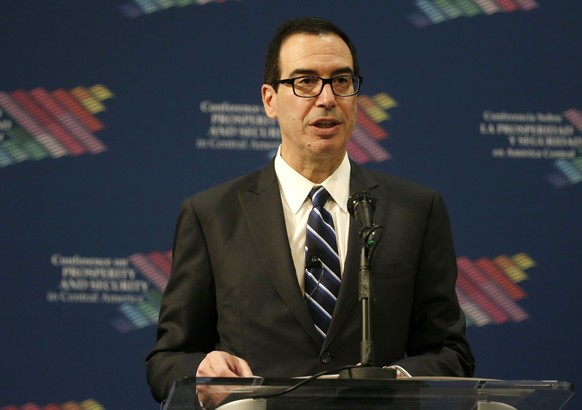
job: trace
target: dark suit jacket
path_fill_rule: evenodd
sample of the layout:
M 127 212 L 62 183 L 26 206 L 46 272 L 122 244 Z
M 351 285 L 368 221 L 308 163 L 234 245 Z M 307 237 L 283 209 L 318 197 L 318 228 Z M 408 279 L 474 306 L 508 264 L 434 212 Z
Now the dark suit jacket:
M 264 169 L 192 196 L 183 203 L 174 240 L 172 271 L 161 305 L 156 345 L 147 358 L 148 379 L 154 398 L 164 400 L 174 379 L 195 375 L 197 367 L 208 351 L 224 350 L 247 360 L 254 374 L 266 377 L 287 377 L 300 376 L 359 362 L 360 354 L 361 327 L 358 279 L 362 242 L 358 235 L 355 220 L 350 224 L 349 243 L 340 292 L 327 338 L 321 345 L 298 284 L 289 247 L 277 179 L 272 162 Z M 352 162 L 350 192 L 369 191 L 378 199 L 374 220 L 386 230 L 375 255 L 375 309 L 373 314 L 375 326 L 376 365 L 399 364 L 414 375 L 471 376 L 474 368 L 474 360 L 464 335 L 465 318 L 459 307 L 455 292 L 456 260 L 446 208 L 438 193 L 411 182 L 362 168 Z

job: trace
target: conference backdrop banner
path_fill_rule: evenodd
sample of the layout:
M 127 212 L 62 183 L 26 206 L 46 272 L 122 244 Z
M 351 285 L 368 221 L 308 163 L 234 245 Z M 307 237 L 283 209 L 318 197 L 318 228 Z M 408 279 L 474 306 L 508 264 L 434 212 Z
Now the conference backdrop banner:
M 349 153 L 358 164 L 420 182 L 440 191 L 447 202 L 454 232 L 459 266 L 458 296 L 467 316 L 468 333 L 477 361 L 476 377 L 522 380 L 551 379 L 582 383 L 582 330 L 578 323 L 582 307 L 582 3 L 570 0 L 403 0 L 399 1 L 121 0 L 1 0 L 0 5 L 0 278 L 1 327 L 0 410 L 66 409 L 157 409 L 146 384 L 144 358 L 154 343 L 157 312 L 170 269 L 173 232 L 180 202 L 187 196 L 267 164 L 281 140 L 277 123 L 265 117 L 260 97 L 264 52 L 275 27 L 291 16 L 315 15 L 330 19 L 348 32 L 358 47 L 364 81 L 358 101 L 358 124 L 350 140 Z M 566 407 L 582 406 L 576 396 Z

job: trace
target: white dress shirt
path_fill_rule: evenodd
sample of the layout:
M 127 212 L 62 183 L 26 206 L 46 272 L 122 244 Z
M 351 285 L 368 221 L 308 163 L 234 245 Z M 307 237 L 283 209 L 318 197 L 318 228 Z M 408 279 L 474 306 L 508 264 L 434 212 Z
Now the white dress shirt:
M 324 206 L 332 215 L 336 232 L 341 273 L 343 273 L 347 247 L 350 217 L 347 207 L 349 196 L 350 175 L 351 169 L 347 153 L 337 170 L 320 184 L 314 184 L 296 171 L 280 156 L 280 146 L 274 164 L 279 185 L 289 243 L 298 281 L 301 289 L 304 290 L 305 254 L 306 227 L 309 214 L 313 206 L 308 196 L 311 189 L 317 185 L 323 186 L 329 193 L 331 197 Z

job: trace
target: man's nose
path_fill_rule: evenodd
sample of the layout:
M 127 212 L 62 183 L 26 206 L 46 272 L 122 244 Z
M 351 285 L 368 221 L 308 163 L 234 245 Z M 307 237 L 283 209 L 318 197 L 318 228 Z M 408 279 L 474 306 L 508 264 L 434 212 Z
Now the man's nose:
M 321 92 L 317 98 L 317 102 L 316 100 L 317 105 L 322 106 L 328 107 L 333 106 L 336 104 L 336 97 L 333 91 L 331 84 L 325 84 Z

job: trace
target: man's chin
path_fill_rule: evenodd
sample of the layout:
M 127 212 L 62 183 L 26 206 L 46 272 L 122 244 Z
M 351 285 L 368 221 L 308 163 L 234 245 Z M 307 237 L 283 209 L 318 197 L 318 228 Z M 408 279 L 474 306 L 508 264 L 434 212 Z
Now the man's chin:
M 338 137 L 332 138 L 320 138 L 307 145 L 309 149 L 314 155 L 325 156 L 332 156 L 342 154 L 345 152 L 346 146 Z

